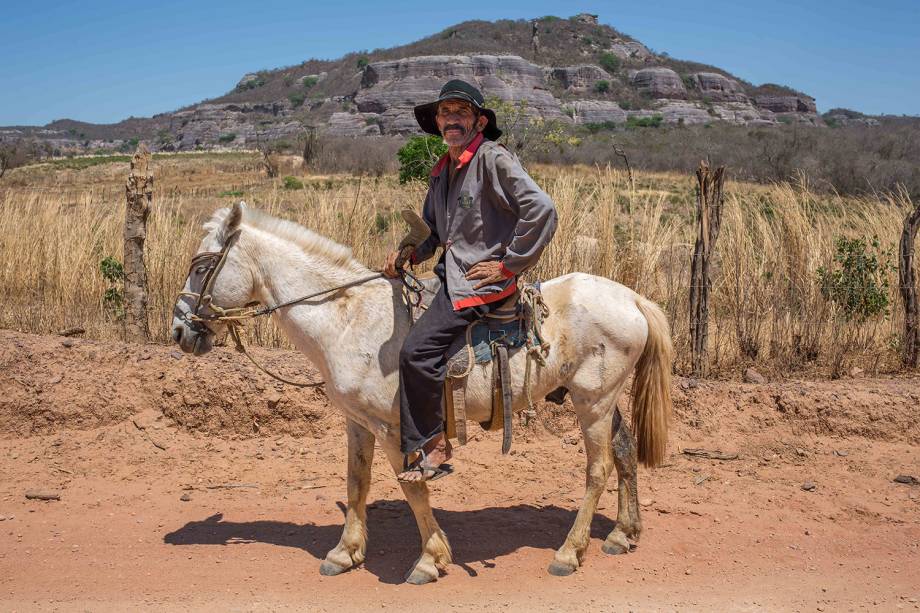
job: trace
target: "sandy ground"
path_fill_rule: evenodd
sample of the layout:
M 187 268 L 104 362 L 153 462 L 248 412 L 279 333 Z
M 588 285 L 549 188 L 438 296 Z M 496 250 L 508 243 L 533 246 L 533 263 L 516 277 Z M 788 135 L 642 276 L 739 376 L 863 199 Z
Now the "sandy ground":
M 571 525 L 584 488 L 584 453 L 573 415 L 563 407 L 541 406 L 536 422 L 517 429 L 513 455 L 501 457 L 499 436 L 483 433 L 456 454 L 457 473 L 433 485 L 432 501 L 454 548 L 454 563 L 437 583 L 420 587 L 401 584 L 420 547 L 415 525 L 389 469 L 379 453 L 373 469 L 367 564 L 338 577 L 320 577 L 318 563 L 339 538 L 345 495 L 343 426 L 321 392 L 277 388 L 229 350 L 219 349 L 203 359 L 179 355 L 168 347 L 125 345 L 0 332 L 0 611 L 124 611 L 128 610 L 283 611 L 343 611 L 376 609 L 619 611 L 697 610 L 778 611 L 914 610 L 920 607 L 920 487 L 893 482 L 898 474 L 920 476 L 920 378 L 766 383 L 675 381 L 675 420 L 666 467 L 639 473 L 645 531 L 637 549 L 625 556 L 606 556 L 599 547 L 616 518 L 615 479 L 600 504 L 585 565 L 569 578 L 550 577 L 545 570 Z M 289 374 L 314 375 L 295 353 L 263 351 L 260 356 Z M 688 447 L 738 453 L 737 460 L 712 460 L 683 454 Z M 30 489 L 60 492 L 59 501 L 27 500 Z

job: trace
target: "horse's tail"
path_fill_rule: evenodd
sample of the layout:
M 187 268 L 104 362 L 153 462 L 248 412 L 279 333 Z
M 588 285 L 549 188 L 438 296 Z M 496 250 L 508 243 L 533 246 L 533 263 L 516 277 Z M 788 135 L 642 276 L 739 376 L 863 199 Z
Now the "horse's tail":
M 645 347 L 637 364 L 632 388 L 633 392 L 632 420 L 638 448 L 638 460 L 650 468 L 660 465 L 665 458 L 668 429 L 672 405 L 671 394 L 671 376 L 673 348 L 666 316 L 658 305 L 640 296 L 636 301 L 636 306 L 648 322 L 648 334 Z

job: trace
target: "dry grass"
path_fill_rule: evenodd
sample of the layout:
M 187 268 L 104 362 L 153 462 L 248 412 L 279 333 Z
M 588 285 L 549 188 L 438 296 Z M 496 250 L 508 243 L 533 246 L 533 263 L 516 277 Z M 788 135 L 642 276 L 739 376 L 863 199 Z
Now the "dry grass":
M 729 182 L 711 297 L 710 348 L 713 372 L 729 375 L 752 363 L 771 372 L 838 372 L 854 364 L 872 372 L 897 369 L 896 339 L 901 325 L 895 273 L 890 273 L 892 317 L 846 324 L 820 294 L 815 269 L 830 263 L 837 236 L 879 236 L 885 248 L 895 248 L 907 202 L 906 198 L 847 198 L 813 194 L 804 184 L 767 186 Z M 83 326 L 93 338 L 120 338 L 122 329 L 116 313 L 101 300 L 107 288 L 98 263 L 109 254 L 121 259 L 126 164 L 105 164 L 81 170 L 47 167 L 19 168 L 0 189 L 0 326 L 33 332 L 53 332 L 69 326 Z M 258 175 L 258 159 L 237 154 L 230 159 L 218 156 L 156 160 L 155 206 L 149 220 L 148 261 L 150 289 L 150 323 L 155 342 L 167 342 L 171 307 L 202 234 L 201 224 L 216 208 L 241 198 L 258 208 L 294 220 L 352 248 L 359 259 L 375 269 L 405 231 L 397 212 L 403 206 L 421 207 L 425 186 L 400 186 L 394 177 L 303 176 L 303 190 L 284 190 L 281 182 Z M 619 171 L 604 168 L 540 166 L 533 173 L 556 202 L 560 216 L 559 230 L 532 278 L 549 278 L 577 270 L 607 276 L 633 288 L 664 306 L 672 326 L 679 372 L 689 368 L 688 297 L 690 255 L 695 234 L 693 181 L 689 175 L 639 173 L 633 190 Z M 273 327 L 262 322 L 249 333 L 254 342 L 275 346 L 284 342 Z

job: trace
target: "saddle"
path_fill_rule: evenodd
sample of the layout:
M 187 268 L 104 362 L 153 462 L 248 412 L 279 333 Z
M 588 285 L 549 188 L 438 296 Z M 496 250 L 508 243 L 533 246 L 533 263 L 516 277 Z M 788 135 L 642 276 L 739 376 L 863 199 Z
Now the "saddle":
M 513 399 L 509 357 L 526 346 L 527 360 L 523 386 L 529 406 L 533 410 L 533 402 L 530 393 L 530 373 L 533 359 L 544 367 L 550 344 L 541 337 L 541 325 L 548 312 L 538 284 L 524 284 L 517 292 L 500 303 L 483 319 L 472 322 L 449 348 L 445 381 L 444 399 L 445 432 L 448 439 L 456 439 L 459 445 L 465 445 L 468 440 L 466 404 L 466 385 L 468 376 L 476 365 L 492 363 L 492 412 L 489 420 L 479 424 L 486 431 L 503 430 L 502 454 L 510 452 L 512 440 Z M 417 302 L 413 311 L 413 320 L 417 319 L 439 289 L 440 280 L 436 277 L 419 280 L 424 289 L 421 300 Z

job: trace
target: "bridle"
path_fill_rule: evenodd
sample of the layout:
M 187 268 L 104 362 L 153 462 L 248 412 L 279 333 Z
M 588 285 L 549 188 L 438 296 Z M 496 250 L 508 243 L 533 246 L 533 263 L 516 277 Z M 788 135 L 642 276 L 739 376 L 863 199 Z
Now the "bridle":
M 229 334 L 234 341 L 236 350 L 246 355 L 255 366 L 265 373 L 279 381 L 300 387 L 315 387 L 324 385 L 324 382 L 303 383 L 286 379 L 267 370 L 254 359 L 243 344 L 239 331 L 246 320 L 270 314 L 279 309 L 306 301 L 306 300 L 352 287 L 384 277 L 383 273 L 379 272 L 330 288 L 306 295 L 272 306 L 257 307 L 257 303 L 251 303 L 243 307 L 223 308 L 213 303 L 212 290 L 218 275 L 225 263 L 229 252 L 241 233 L 240 228 L 229 235 L 219 251 L 203 252 L 196 254 L 192 259 L 189 270 L 189 278 L 201 265 L 206 267 L 200 292 L 182 291 L 177 296 L 177 301 L 184 296 L 192 297 L 195 301 L 193 309 L 182 314 L 180 318 L 188 327 L 198 334 L 214 333 L 207 324 L 220 323 L 227 326 Z M 397 270 L 404 287 L 411 321 L 411 310 L 421 303 L 421 293 L 426 289 L 414 274 L 400 266 Z

